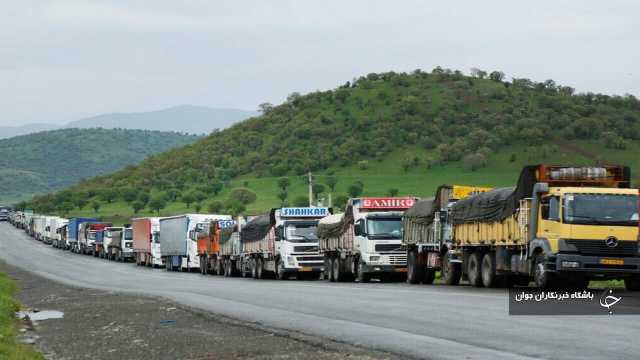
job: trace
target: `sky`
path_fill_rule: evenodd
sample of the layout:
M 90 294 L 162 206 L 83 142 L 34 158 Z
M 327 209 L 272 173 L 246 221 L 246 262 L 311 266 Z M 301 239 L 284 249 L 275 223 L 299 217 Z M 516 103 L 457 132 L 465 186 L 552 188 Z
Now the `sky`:
M 545 0 L 533 1 L 494 0 L 444 1 L 303 0 L 298 1 L 236 0 L 231 1 L 159 0 L 147 1 L 125 0 L 101 1 L 79 0 L 1 0 L 0 31 L 0 126 L 12 126 L 35 122 L 62 123 L 103 113 L 149 111 L 185 104 L 253 110 L 262 102 L 281 103 L 289 93 L 331 89 L 351 79 L 371 72 L 429 70 L 437 66 L 469 72 L 472 67 L 506 72 L 507 77 L 529 78 L 536 81 L 552 79 L 560 84 L 575 87 L 577 91 L 640 96 L 639 46 L 640 26 L 640 1 Z

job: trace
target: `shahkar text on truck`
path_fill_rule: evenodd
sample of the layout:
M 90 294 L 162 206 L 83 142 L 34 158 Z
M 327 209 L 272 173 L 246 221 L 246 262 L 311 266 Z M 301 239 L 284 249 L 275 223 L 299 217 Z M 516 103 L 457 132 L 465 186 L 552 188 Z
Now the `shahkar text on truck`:
M 638 244 L 638 189 L 630 189 L 630 169 L 623 166 L 605 166 L 581 167 L 537 165 L 524 167 L 515 188 L 497 189 L 460 200 L 451 207 L 449 219 L 453 230 L 453 247 L 449 258 L 459 264 L 461 274 L 474 286 L 490 287 L 499 285 L 526 284 L 533 280 L 538 288 L 554 287 L 585 288 L 592 279 L 622 279 L 629 290 L 640 290 L 640 256 Z
M 323 260 L 318 250 L 317 224 L 319 219 L 331 213 L 329 208 L 322 207 L 310 207 L 306 208 L 283 208 L 272 209 L 269 214 L 252 218 L 240 231 L 241 249 L 240 262 L 235 261 L 239 267 L 240 273 L 244 275 L 248 274 L 257 279 L 272 277 L 283 280 L 288 279 L 293 275 L 298 279 L 310 279 L 319 278 L 323 271 Z
M 406 276 L 406 267 L 407 259 L 406 254 L 401 245 L 402 232 L 401 219 L 403 212 L 414 204 L 417 199 L 412 197 L 400 198 L 352 198 L 348 202 L 344 213 L 324 217 L 318 224 L 318 235 L 320 239 L 320 250 L 324 257 L 325 267 L 325 277 L 332 281 L 352 281 L 357 278 L 361 282 L 369 282 L 373 277 L 382 280 L 403 280 Z

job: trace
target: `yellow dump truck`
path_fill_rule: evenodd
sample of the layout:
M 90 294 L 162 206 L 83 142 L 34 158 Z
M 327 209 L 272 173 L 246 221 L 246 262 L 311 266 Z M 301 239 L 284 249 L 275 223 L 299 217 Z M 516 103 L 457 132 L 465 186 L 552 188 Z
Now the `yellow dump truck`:
M 447 221 L 452 225 L 452 245 L 448 254 L 449 264 L 460 269 L 457 273 L 467 278 L 472 285 L 490 287 L 505 283 L 510 284 L 517 283 L 528 284 L 532 279 L 539 288 L 553 287 L 584 288 L 591 279 L 623 279 L 628 290 L 640 290 L 640 256 L 638 244 L 638 190 L 630 188 L 630 169 L 623 166 L 574 167 L 537 165 L 523 167 L 516 188 L 501 188 L 462 199 L 451 206 Z

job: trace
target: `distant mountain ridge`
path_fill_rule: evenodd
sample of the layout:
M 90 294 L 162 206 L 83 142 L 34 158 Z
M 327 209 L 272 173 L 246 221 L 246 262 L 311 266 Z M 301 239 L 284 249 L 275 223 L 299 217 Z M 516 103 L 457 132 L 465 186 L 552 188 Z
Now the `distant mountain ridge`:
M 117 128 L 162 131 L 172 131 L 193 134 L 207 134 L 216 129 L 224 129 L 237 122 L 257 115 L 257 112 L 237 109 L 223 108 L 213 108 L 191 105 L 181 105 L 155 111 L 124 113 L 109 113 L 81 119 L 70 122 L 65 125 L 61 125 L 41 123 L 28 124 L 14 127 L 0 127 L 0 139 L 29 134 L 44 131 L 65 128 L 99 128 L 112 129 Z

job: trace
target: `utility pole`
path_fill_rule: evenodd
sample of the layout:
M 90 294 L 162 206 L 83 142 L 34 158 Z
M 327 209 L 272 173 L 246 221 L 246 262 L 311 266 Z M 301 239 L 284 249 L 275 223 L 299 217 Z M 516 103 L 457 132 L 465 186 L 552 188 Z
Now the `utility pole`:
M 312 192 L 313 181 L 312 174 L 309 170 L 308 175 L 308 191 L 309 203 L 309 207 L 312 207 L 313 205 L 313 190 Z

